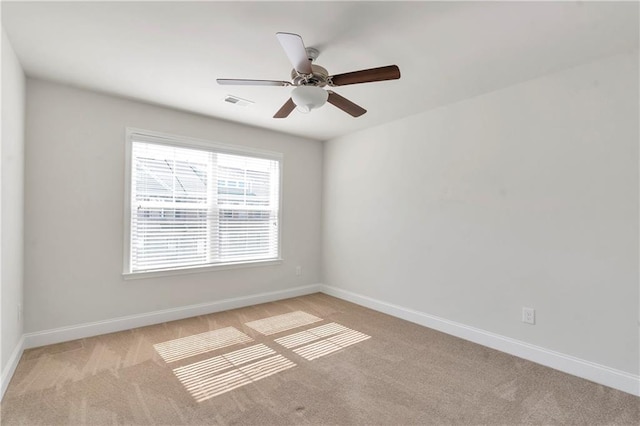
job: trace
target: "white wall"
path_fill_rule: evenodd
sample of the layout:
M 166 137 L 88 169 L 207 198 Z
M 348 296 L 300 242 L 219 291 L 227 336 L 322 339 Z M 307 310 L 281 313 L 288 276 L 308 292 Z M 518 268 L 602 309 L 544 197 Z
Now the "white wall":
M 324 155 L 323 224 L 323 283 L 365 296 L 460 323 L 634 374 L 639 372 L 638 169 L 638 51 L 608 58 L 326 142 Z M 533 326 L 520 323 L 522 305 L 536 308 L 537 324 Z
M 320 246 L 322 146 L 320 142 L 249 127 L 28 78 L 27 89 L 25 235 L 25 333 L 236 297 L 318 283 L 320 276 Z M 125 130 L 127 126 L 280 152 L 284 154 L 283 173 L 282 264 L 167 277 L 132 280 L 123 280 L 123 207 Z M 296 265 L 302 266 L 302 276 L 295 276 Z
M 2 29 L 2 75 L 1 110 L 2 124 L 0 147 L 0 167 L 1 171 L 0 186 L 0 240 L 0 274 L 1 326 L 0 371 L 5 372 L 5 368 L 23 333 L 22 320 L 18 320 L 18 304 L 22 305 L 23 291 L 23 217 L 24 195 L 24 142 L 25 104 L 25 76 L 4 29 Z

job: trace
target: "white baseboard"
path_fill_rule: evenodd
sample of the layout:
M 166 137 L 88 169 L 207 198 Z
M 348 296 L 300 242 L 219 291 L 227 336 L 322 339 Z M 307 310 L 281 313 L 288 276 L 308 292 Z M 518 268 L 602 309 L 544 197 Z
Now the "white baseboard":
M 326 294 L 399 318 L 458 337 L 497 350 L 576 376 L 613 388 L 635 395 L 640 397 L 640 376 L 550 350 L 518 340 L 510 338 L 435 316 L 378 300 L 335 287 L 323 285 L 321 291 Z
M 4 395 L 21 357 L 24 350 L 24 334 L 19 340 L 14 349 L 5 367 L 2 371 L 0 379 L 0 401 Z
M 269 292 L 205 303 L 122 317 L 106 320 L 47 330 L 31 333 L 27 333 L 23 336 L 25 349 L 105 334 L 197 316 L 290 298 L 320 292 L 322 286 L 317 284 L 270 292 Z
M 317 284 L 241 297 L 130 316 L 25 334 L 20 339 L 1 375 L 0 386 L 0 399 L 2 398 L 14 373 L 24 349 L 31 348 L 166 322 L 300 296 L 320 292 L 381 312 L 522 358 L 635 395 L 640 397 L 640 376 L 615 369 L 476 328 L 428 314 L 388 303 L 331 286 Z

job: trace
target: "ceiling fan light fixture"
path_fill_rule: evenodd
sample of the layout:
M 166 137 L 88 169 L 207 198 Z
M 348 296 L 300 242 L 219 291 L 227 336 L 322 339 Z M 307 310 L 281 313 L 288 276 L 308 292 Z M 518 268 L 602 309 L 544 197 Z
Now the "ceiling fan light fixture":
M 291 98 L 300 112 L 307 113 L 324 105 L 328 99 L 329 93 L 325 90 L 316 86 L 298 86 L 291 92 Z

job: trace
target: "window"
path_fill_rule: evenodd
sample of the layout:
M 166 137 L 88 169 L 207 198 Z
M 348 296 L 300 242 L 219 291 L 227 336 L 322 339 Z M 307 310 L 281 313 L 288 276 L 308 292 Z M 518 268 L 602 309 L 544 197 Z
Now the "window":
M 272 260 L 279 259 L 280 155 L 143 131 L 129 130 L 127 138 L 128 158 L 128 190 L 125 215 L 128 228 L 126 232 L 125 273 L 151 272 Z

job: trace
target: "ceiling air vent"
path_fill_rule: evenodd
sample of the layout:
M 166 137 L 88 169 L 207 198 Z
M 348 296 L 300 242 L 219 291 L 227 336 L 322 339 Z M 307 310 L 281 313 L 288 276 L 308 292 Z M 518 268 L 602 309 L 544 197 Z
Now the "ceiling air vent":
M 255 102 L 248 100 L 244 99 L 231 95 L 227 95 L 224 100 L 226 102 L 233 104 L 237 106 L 246 107 L 251 105 Z

